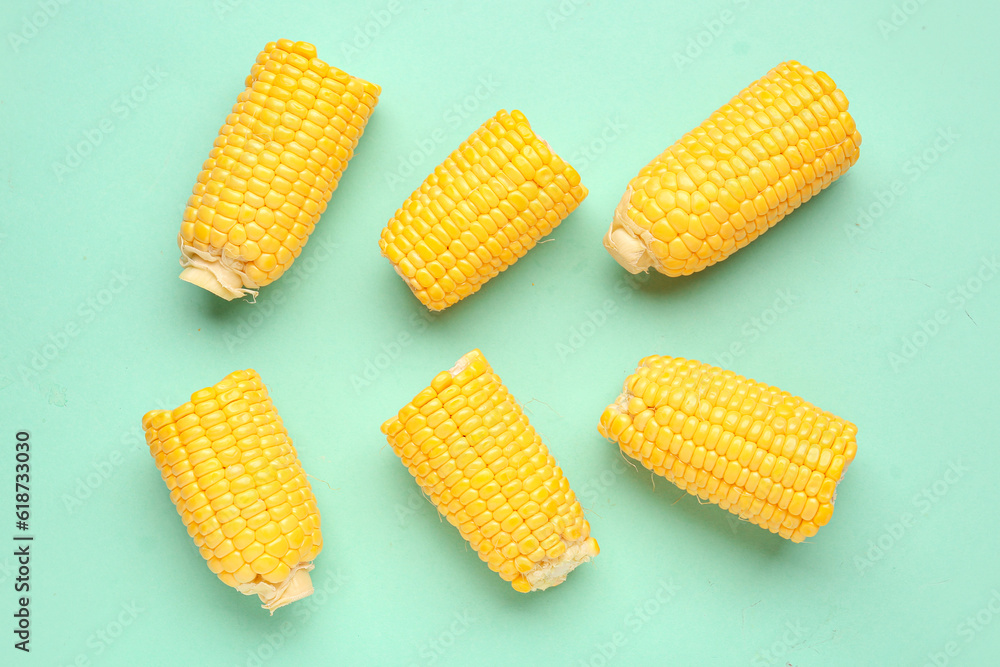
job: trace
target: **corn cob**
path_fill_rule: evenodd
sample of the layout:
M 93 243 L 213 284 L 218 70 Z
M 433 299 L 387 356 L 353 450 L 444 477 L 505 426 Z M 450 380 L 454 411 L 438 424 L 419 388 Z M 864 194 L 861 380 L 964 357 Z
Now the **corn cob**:
M 600 552 L 581 507 L 562 472 L 516 402 L 478 349 L 463 356 L 451 370 L 442 372 L 393 418 L 381 425 L 390 445 L 440 512 L 478 552 L 479 557 L 519 592 L 539 591 L 562 582 L 572 569 Z
M 641 361 L 635 373 L 626 378 L 624 393 L 602 413 L 598 429 L 601 434 L 616 441 L 623 452 L 691 494 L 710 501 L 735 514 L 797 543 L 813 535 L 831 519 L 836 486 L 856 453 L 856 426 L 776 388 L 700 362 L 665 356 L 650 356 Z
M 185 210 L 178 241 L 181 251 L 182 279 L 209 290 L 228 301 L 249 293 L 278 279 L 299 255 L 348 163 L 380 94 L 379 86 L 354 77 L 318 59 L 313 44 L 283 40 L 268 43 L 258 58 L 202 169 Z
M 535 135 L 522 112 L 500 110 L 448 156 L 404 203 L 382 231 L 379 247 L 421 302 L 432 310 L 439 311 L 479 290 L 486 281 L 504 271 L 568 216 L 588 194 L 575 170 L 551 151 L 546 143 Z
M 248 595 L 256 594 L 270 611 L 313 593 L 309 572 L 322 546 L 320 518 L 312 491 L 292 443 L 259 375 L 253 370 L 235 371 L 213 386 L 193 393 L 190 401 L 171 411 L 155 410 L 144 415 L 142 422 L 148 445 L 182 520 L 209 567 L 223 582 Z
M 828 75 L 791 61 L 780 64 L 748 87 L 642 169 L 628 185 L 603 244 L 615 259 L 632 274 L 652 268 L 669 276 L 689 275 L 720 261 L 757 238 L 785 216 L 835 180 L 858 160 L 861 137 L 848 110 L 848 100 Z

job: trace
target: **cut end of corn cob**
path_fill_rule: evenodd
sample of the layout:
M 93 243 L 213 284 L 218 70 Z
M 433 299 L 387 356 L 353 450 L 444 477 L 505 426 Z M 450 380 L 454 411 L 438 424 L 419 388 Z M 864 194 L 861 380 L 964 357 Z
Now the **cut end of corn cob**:
M 684 490 L 797 543 L 814 535 L 832 516 L 836 487 L 856 453 L 856 426 L 779 389 L 700 362 L 666 356 L 653 356 L 643 359 L 636 371 L 626 379 L 624 391 L 603 413 L 597 430 L 604 436 L 616 441 L 623 452 Z
M 183 280 L 203 288 L 227 300 L 232 300 L 246 295 L 257 296 L 256 284 L 243 272 L 232 266 L 227 266 L 223 257 L 200 252 L 191 247 L 186 247 L 183 238 L 179 236 L 178 243 L 182 253 L 180 264 L 184 267 L 179 277 Z
M 286 579 L 277 586 L 266 582 L 237 584 L 236 589 L 246 595 L 258 595 L 262 603 L 262 607 L 273 613 L 276 609 L 311 595 L 314 591 L 309 573 L 314 567 L 312 563 L 302 563 L 293 567 L 292 571 Z
M 524 575 L 529 587 L 527 592 L 546 589 L 564 582 L 568 574 L 578 566 L 588 561 L 599 554 L 599 546 L 594 538 L 587 539 L 568 544 L 564 553 L 556 559 L 542 561 Z M 515 582 L 514 588 L 525 593 Z
M 281 40 L 267 44 L 257 60 L 201 171 L 186 208 L 178 240 L 183 268 L 180 278 L 228 300 L 250 294 L 279 278 L 300 254 L 348 164 L 381 93 L 379 86 L 352 76 L 318 59 L 313 44 Z
M 309 572 L 322 547 L 319 516 L 314 496 L 291 441 L 259 375 L 254 370 L 236 371 L 216 384 L 193 393 L 190 401 L 173 410 L 153 410 L 143 417 L 142 424 L 151 453 L 166 484 L 179 515 L 209 567 L 224 583 L 247 595 L 257 595 L 269 612 L 313 593 Z
M 442 372 L 393 418 L 381 425 L 390 445 L 440 512 L 478 552 L 480 559 L 519 592 L 540 591 L 563 582 L 570 571 L 600 553 L 581 507 L 562 472 L 520 408 L 478 349 L 463 356 L 451 370 Z
M 603 245 L 625 269 L 635 274 L 651 267 L 668 276 L 689 275 L 718 262 L 750 243 L 849 169 L 858 160 L 861 137 L 848 110 L 848 99 L 825 72 L 815 72 L 793 60 L 772 69 L 643 168 L 629 185 L 616 211 Z
M 442 310 L 480 289 L 483 284 L 509 267 L 568 216 L 588 194 L 577 172 L 550 149 L 547 143 L 536 135 L 522 112 L 500 110 L 448 156 L 404 203 L 382 231 L 379 247 L 420 301 L 431 310 Z
M 645 232 L 628 218 L 627 209 L 631 198 L 632 190 L 631 185 L 627 188 L 625 195 L 616 208 L 611 226 L 604 238 L 604 246 L 617 262 L 633 274 L 644 272 L 657 264 L 656 259 L 650 251 L 650 245 L 654 239 L 651 234 Z

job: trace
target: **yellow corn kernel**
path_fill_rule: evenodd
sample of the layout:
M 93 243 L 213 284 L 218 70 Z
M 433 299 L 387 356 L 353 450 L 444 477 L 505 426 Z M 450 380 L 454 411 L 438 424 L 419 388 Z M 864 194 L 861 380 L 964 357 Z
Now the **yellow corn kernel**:
M 292 443 L 259 375 L 252 369 L 232 373 L 217 384 L 194 393 L 189 402 L 172 411 L 154 410 L 143 416 L 142 424 L 150 450 L 184 523 L 211 569 L 223 582 L 248 595 L 257 594 L 270 612 L 313 593 L 309 572 L 322 547 L 320 518 L 312 491 Z
M 772 69 L 640 170 L 627 187 L 603 242 L 608 252 L 625 268 L 634 274 L 652 268 L 668 276 L 688 275 L 717 263 L 751 242 L 850 168 L 858 160 L 861 137 L 847 108 L 847 99 L 824 72 L 815 72 L 793 60 Z
M 463 537 L 478 551 L 481 559 L 519 592 L 540 591 L 563 582 L 569 572 L 600 552 L 581 507 L 548 449 L 480 351 L 475 349 L 462 357 L 451 370 L 439 373 L 427 387 L 381 427 L 391 446 L 441 513 L 451 523 L 458 526 Z M 446 436 L 432 431 L 417 447 L 406 424 L 427 405 L 434 407 L 443 424 L 453 422 L 458 429 L 448 429 Z M 467 403 L 490 407 L 479 413 L 455 398 L 467 396 L 470 389 L 474 393 Z
M 431 310 L 442 310 L 480 289 L 484 283 L 509 267 L 566 218 L 588 194 L 574 169 L 550 151 L 546 143 L 534 133 L 522 112 L 501 110 L 481 126 L 437 167 L 403 204 L 383 230 L 379 243 L 382 254 L 388 258 L 419 300 Z
M 229 300 L 251 293 L 277 279 L 290 267 L 308 239 L 342 175 L 378 99 L 380 86 L 350 76 L 318 59 L 314 45 L 285 39 L 268 43 L 258 58 L 200 173 L 185 211 L 178 242 L 181 250 L 181 278 Z
M 779 389 L 704 363 L 667 356 L 651 356 L 642 360 L 635 372 L 626 380 L 624 393 L 603 412 L 597 429 L 602 435 L 616 441 L 623 452 L 686 491 L 795 542 L 801 542 L 829 520 L 833 510 L 834 488 L 856 454 L 856 426 Z M 843 465 L 824 469 L 837 456 Z M 643 430 L 636 423 L 650 413 Z M 705 436 L 704 446 L 696 441 Z

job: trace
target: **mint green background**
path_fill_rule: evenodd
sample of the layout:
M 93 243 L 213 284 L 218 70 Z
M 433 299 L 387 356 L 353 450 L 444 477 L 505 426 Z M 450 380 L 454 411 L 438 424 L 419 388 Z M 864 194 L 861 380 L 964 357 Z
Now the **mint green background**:
M 345 49 L 385 3 L 271 2 L 68 3 L 25 43 L 10 42 L 42 5 L 18 0 L 0 8 L 0 308 L 0 470 L 0 554 L 10 553 L 14 433 L 25 428 L 32 434 L 32 654 L 12 649 L 12 559 L 0 557 L 0 663 L 127 665 L 362 664 L 591 664 L 847 665 L 991 664 L 1000 658 L 997 381 L 1000 281 L 989 268 L 1000 243 L 996 214 L 997 70 L 989 61 L 1000 13 L 994 3 L 909 3 L 890 33 L 893 3 L 637 3 L 511 2 L 480 9 L 467 2 L 405 3 L 364 49 Z M 625 184 L 642 165 L 770 67 L 789 57 L 829 72 L 846 92 L 863 139 L 860 161 L 845 178 L 731 260 L 684 280 L 656 276 L 631 284 L 600 243 Z M 228 303 L 178 280 L 176 233 L 194 179 L 258 52 L 266 42 L 284 36 L 314 42 L 323 59 L 383 86 L 383 96 L 328 210 L 293 270 L 250 303 Z M 790 544 L 622 463 L 615 447 L 596 433 L 598 417 L 640 358 L 653 352 L 703 359 L 791 391 L 859 425 L 858 455 L 839 490 L 834 520 L 806 545 Z M 520 596 L 488 569 L 424 500 L 378 428 L 438 372 L 478 346 L 527 410 L 583 501 L 603 553 L 556 589 Z M 141 439 L 140 417 L 246 366 L 261 372 L 314 481 L 326 539 L 313 581 L 333 591 L 269 615 L 211 575 L 186 535 Z M 540 135 L 579 170 L 591 196 L 548 240 L 466 302 L 430 319 L 376 248 L 381 227 L 428 170 L 500 107 L 523 109 Z M 77 167 L 60 174 L 54 165 L 101 123 L 110 130 Z M 152 68 L 165 76 L 133 106 L 121 105 Z M 407 155 L 430 143 L 430 156 L 395 181 L 390 177 Z M 674 60 L 700 36 L 706 46 L 688 63 Z M 795 302 L 782 314 L 769 310 L 782 293 Z M 871 208 L 877 219 L 858 228 L 859 210 Z M 958 288 L 979 290 L 962 304 Z

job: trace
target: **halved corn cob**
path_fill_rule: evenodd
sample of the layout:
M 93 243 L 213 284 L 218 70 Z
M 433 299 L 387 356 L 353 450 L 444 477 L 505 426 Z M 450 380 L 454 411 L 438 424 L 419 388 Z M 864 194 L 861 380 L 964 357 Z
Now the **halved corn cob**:
M 348 163 L 380 94 L 379 86 L 351 76 L 317 58 L 314 45 L 285 39 L 268 43 L 258 58 L 200 173 L 185 211 L 178 241 L 181 251 L 182 278 L 229 300 L 249 293 L 278 279 L 299 255 Z
M 702 270 L 745 246 L 841 175 L 858 159 L 861 137 L 848 110 L 848 99 L 827 74 L 811 70 L 792 60 L 779 65 L 745 89 L 646 166 L 631 180 L 617 209 L 603 244 L 615 259 L 632 274 L 652 268 L 669 276 L 687 275 Z
M 478 349 L 463 356 L 451 370 L 442 372 L 393 418 L 381 425 L 390 445 L 440 512 L 478 552 L 480 558 L 519 592 L 539 591 L 562 582 L 570 571 L 599 553 L 598 543 L 589 536 L 590 528 L 581 507 L 562 472 L 516 402 Z
M 616 441 L 624 453 L 641 461 L 644 466 L 687 491 L 797 543 L 811 536 L 831 518 L 836 487 L 856 453 L 856 426 L 791 394 L 707 364 L 668 356 L 650 356 L 641 361 L 635 373 L 626 378 L 624 393 L 601 414 L 598 432 Z
M 576 172 L 535 135 L 522 112 L 500 110 L 448 156 L 404 203 L 382 231 L 379 247 L 419 300 L 431 310 L 441 310 L 479 290 L 484 283 L 514 263 L 572 212 L 588 193 Z
M 225 583 L 248 595 L 257 594 L 267 609 L 272 610 L 312 594 L 313 588 L 308 573 L 322 547 L 319 516 L 314 496 L 291 441 L 259 375 L 253 369 L 234 372 L 215 385 L 193 393 L 190 401 L 171 411 L 155 410 L 144 415 L 142 422 L 148 445 L 182 520 L 209 567 Z

